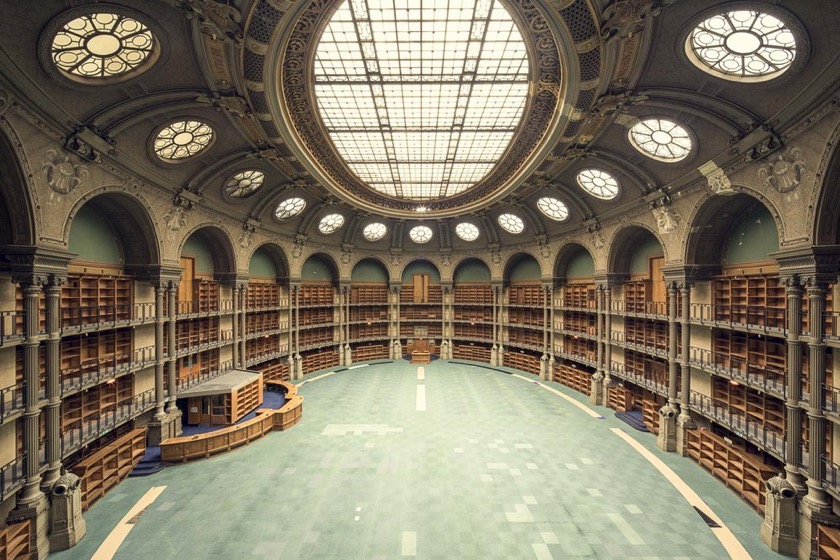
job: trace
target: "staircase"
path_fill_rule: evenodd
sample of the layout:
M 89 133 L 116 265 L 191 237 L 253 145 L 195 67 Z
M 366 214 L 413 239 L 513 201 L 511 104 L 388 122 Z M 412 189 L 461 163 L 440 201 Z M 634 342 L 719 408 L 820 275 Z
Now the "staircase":
M 128 477 L 136 477 L 152 475 L 163 470 L 165 466 L 161 459 L 160 446 L 154 446 L 152 447 L 147 447 L 145 455 L 133 470 L 129 473 Z

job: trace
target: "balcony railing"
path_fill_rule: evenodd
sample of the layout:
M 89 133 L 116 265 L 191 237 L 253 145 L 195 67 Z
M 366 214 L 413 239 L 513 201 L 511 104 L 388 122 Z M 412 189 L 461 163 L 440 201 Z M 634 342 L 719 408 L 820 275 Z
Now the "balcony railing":
M 691 321 L 722 326 L 746 328 L 750 330 L 776 334 L 786 334 L 786 310 L 782 308 L 771 308 L 760 306 L 708 304 L 704 303 L 691 303 L 689 309 L 689 316 Z
M 24 318 L 25 316 L 23 311 L 4 311 L 0 313 L 0 347 L 9 341 L 23 339 L 23 326 L 25 323 Z
M 786 376 L 785 371 L 771 366 L 752 364 L 739 357 L 695 347 L 689 347 L 689 361 L 691 365 L 711 371 L 718 375 L 743 382 L 753 388 L 773 394 L 781 398 L 786 398 Z
M 179 318 L 196 315 L 197 316 L 219 313 L 231 313 L 233 310 L 233 300 L 214 300 L 212 301 L 181 301 L 177 302 L 177 315 Z
M 124 304 L 80 307 L 64 307 L 61 312 L 61 330 L 63 334 L 67 334 L 106 327 L 111 327 L 124 324 L 153 322 L 155 318 L 155 303 L 134 303 L 132 304 Z
M 62 395 L 72 393 L 89 386 L 95 385 L 115 377 L 120 374 L 139 370 L 154 364 L 156 360 L 156 351 L 154 345 L 133 350 L 130 356 L 126 354 L 114 354 L 105 358 L 85 361 L 73 368 L 69 368 L 61 370 L 61 385 Z
M 635 315 L 663 319 L 667 319 L 668 315 L 668 306 L 667 302 L 655 302 L 651 301 L 637 302 L 627 302 L 623 300 L 612 300 L 610 303 L 610 312 L 618 314 Z
M 616 377 L 626 380 L 651 391 L 663 395 L 667 395 L 668 387 L 667 378 L 658 378 L 633 370 L 628 370 L 624 364 L 612 361 L 610 365 L 610 375 Z
M 0 501 L 4 500 L 10 495 L 20 489 L 23 485 L 25 481 L 25 472 L 24 468 L 25 452 L 19 456 L 0 468 Z
M 227 360 L 229 361 L 221 362 L 217 368 L 208 372 L 192 375 L 182 379 L 177 380 L 177 391 L 183 391 L 207 381 L 216 378 L 233 369 L 233 360 Z
M 129 401 L 118 405 L 111 410 L 84 423 L 77 428 L 66 430 L 62 436 L 62 456 L 66 456 L 109 432 L 116 427 L 155 407 L 155 389 L 151 389 L 134 397 Z
M 780 458 L 784 457 L 785 436 L 767 428 L 760 422 L 754 420 L 738 411 L 732 409 L 715 401 L 710 397 L 695 391 L 691 391 L 690 402 L 692 409 L 714 420 L 728 428 L 737 435 L 755 444 Z
M 23 409 L 24 405 L 24 395 L 25 383 L 23 382 L 0 390 L 0 422 L 14 413 Z

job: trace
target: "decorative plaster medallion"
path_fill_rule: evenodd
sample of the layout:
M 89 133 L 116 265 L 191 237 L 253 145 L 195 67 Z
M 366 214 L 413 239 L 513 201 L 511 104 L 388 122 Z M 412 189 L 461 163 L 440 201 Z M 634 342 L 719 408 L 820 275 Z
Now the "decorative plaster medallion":
M 84 184 L 84 180 L 89 176 L 89 172 L 85 164 L 71 162 L 69 154 L 63 154 L 55 149 L 50 149 L 46 151 L 41 168 L 43 174 L 50 188 L 55 192 L 59 194 L 66 195 Z
M 176 233 L 186 226 L 187 224 L 186 210 L 180 206 L 174 206 L 163 217 L 167 230 L 167 238 L 171 241 L 175 241 Z
M 715 194 L 725 194 L 734 192 L 730 181 L 722 169 L 718 168 L 717 172 L 707 176 L 707 184 L 710 190 Z
M 805 178 L 807 171 L 801 150 L 797 147 L 789 147 L 776 153 L 768 163 L 759 166 L 758 177 L 765 186 L 770 187 L 781 193 L 787 193 L 797 188 Z
M 248 249 L 252 244 L 254 240 L 254 236 L 253 232 L 249 230 L 245 230 L 240 235 L 237 240 L 239 245 L 241 249 Z
M 593 230 L 591 233 L 592 241 L 594 248 L 599 251 L 603 249 L 605 245 L 606 241 L 605 237 L 601 232 L 597 230 Z
M 659 206 L 652 209 L 653 214 L 656 220 L 657 226 L 661 234 L 671 233 L 676 230 L 682 218 L 672 209 L 668 206 Z

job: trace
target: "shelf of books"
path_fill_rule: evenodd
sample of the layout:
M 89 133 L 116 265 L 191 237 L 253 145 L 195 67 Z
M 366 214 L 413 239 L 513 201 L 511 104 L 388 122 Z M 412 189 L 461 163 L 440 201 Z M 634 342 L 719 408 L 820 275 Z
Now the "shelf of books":
M 365 344 L 351 345 L 353 362 L 360 362 L 381 359 L 385 359 L 389 358 L 389 346 L 386 342 L 379 344 Z
M 840 560 L 840 528 L 834 527 L 830 527 L 823 525 L 817 525 L 817 558 L 820 560 Z
M 593 312 L 597 310 L 596 290 L 595 284 L 591 282 L 585 283 L 573 283 L 565 284 L 562 288 L 562 307 L 576 309 L 587 309 Z
M 304 375 L 312 372 L 336 366 L 339 364 L 338 350 L 334 348 L 302 353 L 302 367 Z
M 453 358 L 458 359 L 469 360 L 486 363 L 490 363 L 491 351 L 491 345 L 479 343 L 459 341 L 456 340 L 453 345 Z
M 262 363 L 254 369 L 262 373 L 264 381 L 290 381 L 290 370 L 287 358 L 280 358 L 267 361 Z
M 32 521 L 28 519 L 17 523 L 6 525 L 0 532 L 0 560 L 11 560 L 26 559 L 30 558 L 31 553 Z
M 724 270 L 723 274 L 713 279 L 713 303 L 715 320 L 741 325 L 748 325 L 780 330 L 785 330 L 786 300 L 785 289 L 775 271 L 775 265 L 770 266 L 745 268 L 740 267 Z
M 504 355 L 503 362 L 504 366 L 524 371 L 528 373 L 539 375 L 540 371 L 540 357 L 529 352 L 508 349 Z
M 133 303 L 133 277 L 121 275 L 90 275 L 70 274 L 65 285 L 61 288 L 61 328 L 80 327 L 131 320 Z

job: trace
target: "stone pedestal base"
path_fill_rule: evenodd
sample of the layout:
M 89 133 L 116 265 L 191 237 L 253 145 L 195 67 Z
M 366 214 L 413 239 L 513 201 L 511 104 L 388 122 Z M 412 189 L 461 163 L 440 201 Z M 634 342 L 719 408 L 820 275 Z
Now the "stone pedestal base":
M 394 340 L 391 344 L 391 348 L 389 354 L 391 355 L 391 359 L 398 360 L 402 359 L 402 346 L 398 340 Z
M 490 356 L 490 365 L 493 366 L 497 366 L 499 365 L 498 354 L 498 347 L 494 345 L 491 349 Z
M 294 356 L 294 379 L 298 380 L 302 380 L 304 376 L 302 365 L 302 358 L 299 354 Z
M 590 404 L 601 406 L 603 406 L 605 401 L 606 385 L 605 387 L 603 376 L 597 373 L 592 376 L 591 380 L 589 400 Z
M 150 446 L 158 446 L 163 441 L 169 438 L 178 437 L 182 432 L 182 426 L 181 419 L 182 415 L 181 410 L 177 409 L 165 413 L 160 417 L 155 416 L 147 425 L 147 444 Z
M 440 346 L 439 355 L 440 359 L 445 360 L 451 359 L 451 346 L 448 340 L 443 340 Z
M 76 545 L 86 535 L 86 523 L 82 515 L 81 492 L 81 480 L 76 474 L 66 473 L 58 479 L 51 492 L 50 531 L 49 539 L 51 552 L 68 549 Z
M 10 513 L 7 519 L 7 523 L 15 523 L 27 520 L 31 520 L 32 524 L 32 536 L 30 544 L 31 550 L 30 560 L 40 560 L 46 558 L 50 551 L 50 544 L 48 536 L 48 531 L 49 503 L 45 495 L 39 492 L 38 497 L 30 502 L 19 502 L 15 510 Z
M 677 450 L 677 412 L 671 406 L 665 405 L 659 411 L 659 432 L 657 436 L 657 446 L 661 449 L 667 452 L 673 452 Z
M 688 456 L 686 431 L 695 429 L 696 425 L 691 417 L 686 415 L 681 414 L 677 420 L 677 425 L 676 448 L 677 453 L 684 457 Z
M 497 359 L 497 366 L 502 367 L 504 366 L 504 355 L 505 351 L 504 351 L 503 347 L 500 346 L 498 350 Z
M 540 379 L 544 381 L 549 381 L 551 376 L 550 371 L 548 365 L 548 356 L 544 354 L 541 356 L 540 363 Z
M 822 524 L 836 526 L 840 523 L 840 518 L 832 513 L 830 505 L 815 503 L 806 496 L 799 502 L 798 535 L 798 539 L 796 556 L 801 560 L 809 560 L 817 558 L 816 542 L 817 530 L 817 525 Z M 762 537 L 765 529 L 762 526 Z
M 779 475 L 769 479 L 766 483 L 766 499 L 764 520 L 761 527 L 761 535 L 763 542 L 773 550 L 781 554 L 789 556 L 795 556 L 798 550 L 797 529 L 798 513 L 796 507 L 797 492 L 790 483 Z
M 352 365 L 353 361 L 352 360 L 352 349 L 349 344 L 344 347 L 343 356 L 344 354 L 344 366 L 348 366 Z

